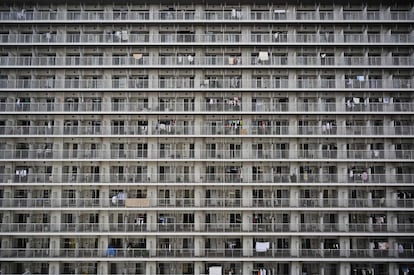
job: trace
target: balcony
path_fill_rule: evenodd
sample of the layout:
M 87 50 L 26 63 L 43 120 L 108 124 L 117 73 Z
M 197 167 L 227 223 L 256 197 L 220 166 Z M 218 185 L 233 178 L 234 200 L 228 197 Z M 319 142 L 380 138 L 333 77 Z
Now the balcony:
M 237 43 L 246 44 L 272 44 L 276 45 L 305 44 L 350 44 L 376 44 L 380 43 L 389 44 L 408 44 L 414 42 L 409 33 L 378 34 L 351 33 L 342 35 L 338 34 L 334 34 L 327 36 L 314 33 L 310 34 L 277 34 L 251 34 L 248 38 L 238 33 L 196 34 L 189 34 L 169 33 L 149 35 L 148 33 L 136 34 L 138 33 L 114 34 L 109 33 L 105 34 L 59 34 L 26 34 L 23 33 L 19 34 L 0 34 L 0 44 L 64 44 L 71 45 L 106 44 L 110 43 L 119 44 L 165 44 L 163 43 L 196 45 L 201 44 L 233 44 Z
M 169 232 L 203 232 L 207 233 L 224 232 L 259 232 L 257 233 L 270 232 L 335 232 L 339 234 L 348 232 L 359 233 L 375 232 L 390 233 L 394 232 L 405 233 L 414 233 L 414 224 L 400 224 L 392 225 L 382 224 L 382 225 L 363 223 L 356 224 L 354 223 L 348 225 L 325 223 L 301 223 L 297 230 L 293 229 L 289 223 L 246 223 L 244 228 L 227 223 L 200 223 L 200 225 L 173 223 L 169 225 Z M 128 223 L 111 223 L 107 224 L 91 223 L 62 223 L 58 224 L 42 223 L 10 223 L 1 225 L 1 232 L 8 233 L 6 232 L 26 233 L 35 232 L 39 233 L 62 232 L 74 233 L 97 232 L 116 232 L 120 233 L 125 232 L 161 232 L 166 230 L 159 228 L 166 225 L 143 223 L 144 224 Z
M 69 21 L 99 21 L 117 22 L 128 21 L 197 21 L 237 21 L 241 22 L 246 21 L 290 21 L 294 20 L 305 21 L 334 20 L 343 20 L 356 21 L 373 20 L 378 21 L 382 20 L 405 21 L 414 19 L 413 13 L 407 10 L 395 11 L 369 11 L 365 12 L 361 10 L 347 11 L 346 10 L 339 14 L 338 18 L 334 17 L 333 11 L 294 11 L 281 9 L 269 10 L 253 11 L 249 14 L 241 10 L 223 8 L 219 10 L 204 10 L 199 14 L 191 10 L 182 10 L 176 9 L 156 11 L 153 13 L 148 10 L 139 10 L 87 11 L 83 10 L 73 11 L 4 11 L 0 12 L 0 21 L 22 22 L 43 21 Z
M 137 56 L 115 56 L 111 57 L 95 56 L 75 56 L 71 57 L 53 56 L 35 56 L 31 57 L 18 56 L 0 57 L 0 65 L 10 67 L 55 67 L 59 68 L 64 67 L 77 67 L 94 68 L 97 66 L 110 68 L 123 67 L 146 67 L 151 66 L 196 67 L 204 66 L 213 67 L 245 67 L 249 66 L 260 67 L 265 67 L 272 66 L 276 67 L 285 66 L 305 66 L 314 67 L 335 66 L 344 67 L 353 66 L 357 67 L 400 66 L 409 66 L 414 64 L 413 58 L 406 56 L 396 56 L 391 59 L 384 57 L 343 57 L 345 58 L 327 56 L 323 57 L 310 56 L 306 57 L 296 57 L 291 60 L 286 56 L 270 56 L 269 60 L 264 62 L 258 61 L 258 57 L 252 56 L 249 60 L 244 60 L 240 58 L 239 62 L 232 62 L 230 57 L 217 55 L 213 57 L 205 56 L 193 56 L 189 59 L 188 56 L 160 56 L 157 58 L 151 58 L 138 53 Z
M 162 208 L 167 207 L 171 208 L 194 207 L 206 207 L 213 208 L 217 207 L 240 208 L 295 208 L 299 207 L 314 208 L 334 208 L 338 207 L 357 208 L 412 208 L 414 204 L 414 199 L 398 199 L 397 201 L 385 198 L 368 200 L 366 199 L 357 199 L 341 200 L 337 198 L 328 198 L 318 199 L 300 198 L 297 202 L 289 198 L 279 199 L 253 199 L 248 206 L 242 204 L 243 198 L 232 199 L 216 198 L 203 199 L 199 200 L 197 206 L 193 198 L 179 198 L 157 199 L 131 199 L 127 198 L 123 200 L 119 199 L 115 201 L 110 198 L 98 198 L 94 199 L 80 198 L 62 198 L 58 200 L 53 200 L 49 198 L 15 198 L 11 199 L 0 199 L 0 205 L 4 207 L 33 208 L 64 208 L 68 207 L 85 208 L 105 207 L 110 208 L 150 208 L 158 207 Z
M 208 76 L 203 79 L 198 79 L 193 77 L 183 78 L 163 78 L 150 80 L 146 77 L 131 79 L 114 79 L 110 80 L 96 79 L 65 79 L 64 81 L 51 79 L 34 79 L 0 80 L 0 89 L 7 90 L 23 89 L 72 90 L 144 90 L 168 90 L 179 89 L 216 90 L 220 89 L 231 90 L 239 89 L 246 90 L 252 89 L 261 90 L 300 89 L 298 90 L 311 89 L 365 89 L 411 89 L 413 80 L 409 79 L 393 79 L 391 83 L 384 79 L 375 78 L 377 79 L 361 80 L 348 78 L 344 80 L 332 79 L 304 79 L 290 80 L 287 78 L 272 78 L 264 76 L 259 78 L 247 79 L 240 75 L 232 77 L 220 77 Z
M 404 136 L 413 135 L 414 131 L 414 126 L 410 125 L 402 126 L 399 125 L 386 127 L 384 126 L 361 126 L 355 125 L 326 127 L 314 125 L 310 126 L 303 126 L 293 127 L 276 125 L 272 126 L 259 126 L 227 127 L 205 127 L 197 128 L 193 126 L 185 126 L 184 124 L 168 125 L 160 123 L 149 128 L 144 126 L 136 125 L 130 125 L 124 128 L 114 127 L 108 129 L 99 125 L 93 126 L 73 126 L 65 125 L 64 127 L 50 126 L 0 126 L 0 135 L 15 136 L 47 136 L 51 135 L 56 136 L 101 136 L 105 135 L 122 136 L 155 136 L 159 135 L 172 136 L 184 135 L 223 136 L 246 136 L 250 135 L 281 136 L 286 135 L 309 136 L 365 136 L 369 135 L 382 136 Z
M 412 258 L 414 255 L 413 251 L 405 250 L 402 254 L 393 249 L 321 249 L 289 249 L 271 248 L 264 252 L 258 252 L 254 250 L 249 251 L 245 251 L 241 248 L 224 248 L 197 250 L 190 248 L 169 249 L 159 248 L 155 249 L 121 248 L 111 248 L 106 249 L 90 248 L 80 248 L 74 249 L 62 248 L 53 250 L 49 248 L 3 248 L 1 252 L 1 257 L 14 258 L 47 258 L 51 257 L 78 258 L 80 257 L 85 258 L 105 258 L 109 257 L 120 258 L 141 257 L 163 257 L 167 258 L 192 257 L 196 256 L 195 253 L 202 257 L 210 258 L 222 258 L 257 257 L 264 258 L 262 257 L 295 258 L 298 256 L 306 258 L 317 258 L 321 257 L 330 258 L 361 258 L 365 259 L 376 258 L 382 258 L 386 259 L 397 258 Z
M 294 184 L 327 183 L 340 183 L 359 184 L 363 183 L 388 184 L 399 184 L 414 183 L 414 178 L 413 174 L 394 174 L 390 175 L 380 174 L 371 174 L 364 178 L 359 175 L 352 176 L 341 174 L 315 174 L 301 175 L 297 176 L 288 174 L 278 174 L 264 173 L 257 177 L 253 181 L 253 175 L 244 173 L 242 177 L 225 173 L 204 174 L 200 174 L 200 179 L 195 180 L 194 175 L 178 173 L 172 174 L 156 174 L 152 175 L 142 174 L 124 174 L 120 175 L 108 174 L 94 174 L 86 173 L 54 175 L 38 173 L 31 173 L 25 176 L 5 173 L 0 175 L 0 182 L 9 184 L 18 183 L 41 184 L 52 183 L 56 184 L 81 183 L 95 183 L 99 182 L 106 183 L 144 183 L 148 184 L 169 183 L 243 183 L 247 184 L 255 182 L 268 183 L 290 183 Z
M 167 113 L 176 112 L 222 112 L 226 113 L 243 112 L 258 112 L 263 113 L 284 112 L 288 113 L 293 112 L 308 112 L 320 113 L 325 112 L 330 113 L 345 112 L 349 113 L 358 112 L 379 112 L 383 113 L 396 112 L 414 112 L 414 102 L 398 102 L 395 97 L 393 102 L 364 102 L 360 104 L 355 104 L 350 100 L 344 104 L 339 105 L 335 102 L 326 102 L 322 103 L 316 102 L 300 102 L 294 103 L 268 102 L 254 103 L 249 107 L 240 100 L 240 104 L 229 104 L 229 102 L 223 99 L 219 101 L 209 100 L 199 102 L 195 105 L 194 98 L 180 101 L 171 101 L 167 103 L 127 102 L 123 102 L 107 104 L 102 103 L 100 98 L 89 102 L 67 102 L 63 103 L 51 102 L 22 102 L 18 104 L 14 102 L 0 102 L 0 111 L 5 112 L 28 113 L 44 113 L 51 112 L 55 113 L 74 112 L 86 112 L 91 113 L 110 112 L 127 113 L 131 112 L 154 113 L 158 113 L 163 112 Z

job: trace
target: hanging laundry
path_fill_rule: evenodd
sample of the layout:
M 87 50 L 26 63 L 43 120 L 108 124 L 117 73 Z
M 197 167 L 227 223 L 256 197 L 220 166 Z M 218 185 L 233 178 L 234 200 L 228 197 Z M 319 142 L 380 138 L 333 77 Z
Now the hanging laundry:
M 364 81 L 365 79 L 363 75 L 360 75 L 355 78 L 359 81 Z
M 125 30 L 124 29 L 121 33 L 121 36 L 123 41 L 127 41 L 129 38 L 128 32 Z
M 269 53 L 267 52 L 259 52 L 259 57 L 258 55 L 259 61 L 260 61 L 264 62 L 269 60 Z
M 270 247 L 270 243 L 268 242 L 256 242 L 256 252 L 267 252 L 267 249 L 268 251 Z

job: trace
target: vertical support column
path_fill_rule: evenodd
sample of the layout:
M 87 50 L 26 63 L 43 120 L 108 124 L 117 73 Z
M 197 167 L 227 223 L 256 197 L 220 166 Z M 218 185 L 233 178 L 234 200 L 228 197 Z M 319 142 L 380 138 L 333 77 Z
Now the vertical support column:
M 205 191 L 203 187 L 199 186 L 196 186 L 194 192 L 194 203 L 195 207 L 199 207 L 207 205 L 206 204 Z
M 200 275 L 205 274 L 204 271 L 204 264 L 201 262 L 194 262 L 194 274 L 196 275 Z
M 301 275 L 301 264 L 297 262 L 292 262 L 290 268 L 291 266 L 290 275 Z
M 155 257 L 157 254 L 157 246 L 156 237 L 154 236 L 148 236 L 147 239 L 147 249 L 149 252 L 149 256 L 151 257 Z M 156 273 L 151 273 L 154 274 Z
M 202 231 L 206 230 L 205 220 L 205 216 L 203 212 L 199 211 L 198 210 L 195 214 L 194 221 L 194 230 L 197 231 Z
M 252 187 L 250 186 L 243 186 L 242 191 L 242 206 L 245 207 L 251 207 L 252 205 Z M 246 171 L 245 176 L 247 173 Z M 250 179 L 249 180 L 250 182 Z
M 50 231 L 52 232 L 56 232 L 62 230 L 60 229 L 61 221 L 61 212 L 59 211 L 52 211 L 50 214 Z
M 242 230 L 244 231 L 251 232 L 253 229 L 252 221 L 253 219 L 253 213 L 250 211 L 245 211 L 244 213 L 243 211 L 242 222 Z
M 243 236 L 243 255 L 241 256 L 248 257 L 253 256 L 253 239 L 254 238 L 245 236 L 244 238 Z
M 299 237 L 295 236 L 292 236 L 291 239 L 291 256 L 296 257 L 294 256 L 298 257 L 300 254 L 300 241 Z M 292 272 L 291 274 L 293 274 Z
M 349 217 L 348 213 L 339 212 L 338 215 L 338 230 L 342 232 L 348 232 L 349 230 Z
M 296 212 L 291 212 L 290 219 L 290 231 L 294 232 L 298 232 L 299 231 L 300 223 L 300 214 Z
M 97 254 L 101 257 L 107 256 L 106 255 L 106 254 L 109 244 L 108 236 L 100 236 L 99 238 L 98 247 L 99 253 Z
M 372 207 L 372 192 L 368 192 L 367 195 L 367 205 L 368 207 Z
M 147 214 L 147 231 L 157 231 L 158 221 L 156 211 L 148 211 Z
M 205 245 L 204 238 L 202 237 L 195 237 L 194 240 L 194 256 L 205 256 Z
M 100 212 L 99 218 L 100 224 L 100 231 L 106 232 L 110 231 L 109 216 L 107 212 L 106 211 L 104 212 Z
M 350 263 L 345 263 L 341 262 L 340 264 L 340 268 L 339 275 L 350 275 L 351 273 L 351 267 Z
M 349 257 L 350 255 L 350 241 L 349 237 L 340 237 L 339 240 L 340 256 L 343 257 Z
M 62 193 L 60 187 L 52 187 L 51 191 L 51 195 L 52 199 L 51 204 L 52 207 L 60 207 L 61 205 L 61 201 L 62 197 L 61 195 Z
M 49 275 L 56 275 L 60 274 L 59 266 L 59 262 L 49 262 Z
M 388 263 L 389 270 L 389 274 L 399 274 L 399 268 L 397 263 L 389 262 L 391 263 Z
M 343 187 L 339 187 L 337 191 L 338 197 L 338 206 L 341 207 L 348 207 L 348 199 L 349 201 L 348 193 L 348 189 Z
M 98 274 L 101 275 L 109 274 L 108 269 L 108 262 L 105 262 L 101 261 L 103 262 L 98 262 Z
M 250 93 L 243 93 L 242 105 L 242 109 L 240 109 L 244 112 L 251 112 L 252 110 L 252 97 Z M 242 79 L 251 79 L 251 75 L 248 76 L 242 75 Z M 243 59 L 243 62 L 248 62 L 246 57 L 246 59 Z
M 251 262 L 243 262 L 243 269 L 241 273 L 241 274 L 246 275 L 251 275 L 253 270 L 253 263 Z
M 290 206 L 293 207 L 298 207 L 299 205 L 299 189 L 296 187 L 291 187 L 290 192 Z
M 147 261 L 146 266 L 145 274 L 149 275 L 153 274 L 157 274 L 157 269 L 156 262 L 148 262 Z

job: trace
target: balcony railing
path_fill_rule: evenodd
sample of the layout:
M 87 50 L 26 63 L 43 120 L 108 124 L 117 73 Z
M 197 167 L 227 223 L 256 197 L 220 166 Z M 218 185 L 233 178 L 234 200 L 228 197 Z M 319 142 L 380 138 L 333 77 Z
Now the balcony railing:
M 165 43 L 194 45 L 192 44 L 233 44 L 237 43 L 248 44 L 298 44 L 325 44 L 329 43 L 348 44 L 376 44 L 380 43 L 391 44 L 405 44 L 414 42 L 413 37 L 408 33 L 380 34 L 350 33 L 341 34 L 321 35 L 315 33 L 307 34 L 273 34 L 259 34 L 253 33 L 249 36 L 245 36 L 239 33 L 195 34 L 163 33 L 151 35 L 147 33 L 138 34 L 136 33 L 129 33 L 122 35 L 118 35 L 110 33 L 105 34 L 99 33 L 67 34 L 43 33 L 45 34 L 34 33 L 28 34 L 0 34 L 0 44 L 59 44 L 63 43 L 68 45 L 99 44 L 106 44 L 110 43 L 119 44 L 161 44 Z
M 348 20 L 353 21 L 376 20 L 387 20 L 400 21 L 413 20 L 414 16 L 412 12 L 408 11 L 352 11 L 343 11 L 342 14 L 334 15 L 334 11 L 310 11 L 272 10 L 253 11 L 249 13 L 241 10 L 229 9 L 207 10 L 200 13 L 193 11 L 175 10 L 171 10 L 151 12 L 147 10 L 135 11 L 80 11 L 15 11 L 0 11 L 0 21 L 16 21 L 20 22 L 43 21 L 107 21 L 111 22 L 126 21 L 198 21 L 247 21 L 251 20 L 258 21 L 287 21 L 298 20 L 303 21 L 334 20 Z
M 170 207 L 174 208 L 189 207 L 213 207 L 262 208 L 301 207 L 312 208 L 310 207 L 319 208 L 344 207 L 351 208 L 412 208 L 414 205 L 414 199 L 400 199 L 396 201 L 384 198 L 380 199 L 373 199 L 370 201 L 366 199 L 355 199 L 343 200 L 336 198 L 313 199 L 299 198 L 299 200 L 294 200 L 289 198 L 277 199 L 264 198 L 260 199 L 254 199 L 250 201 L 246 201 L 241 198 L 233 199 L 214 198 L 206 199 L 200 199 L 196 204 L 193 198 L 146 199 L 127 199 L 113 201 L 112 198 L 99 198 L 95 199 L 81 198 L 62 198 L 58 200 L 53 200 L 49 198 L 14 198 L 8 199 L 4 198 L 0 200 L 1 207 L 36 208 L 55 208 L 66 207 L 89 208 L 97 207 L 120 208 L 127 208 Z
M 414 65 L 414 59 L 409 56 L 395 56 L 391 58 L 383 57 L 343 57 L 330 57 L 308 56 L 304 57 L 270 56 L 268 61 L 260 61 L 257 56 L 246 59 L 239 58 L 238 62 L 234 62 L 234 57 L 228 56 L 215 56 L 214 58 L 206 56 L 193 56 L 189 59 L 188 56 L 167 56 L 151 57 L 139 55 L 139 57 L 127 56 L 115 56 L 111 57 L 95 56 L 74 56 L 70 57 L 54 56 L 4 56 L 0 57 L 0 65 L 10 67 L 42 67 L 46 66 L 51 67 L 88 67 L 95 68 L 96 66 L 105 67 L 128 67 L 132 66 L 143 67 L 152 66 L 197 67 L 201 66 L 216 67 L 239 67 L 254 66 L 254 67 L 283 66 L 346 66 L 366 67 L 373 66 L 407 66 Z
M 177 135 L 232 136 L 257 135 L 274 136 L 287 135 L 310 136 L 364 136 L 368 135 L 383 136 L 414 135 L 414 126 L 410 125 L 404 126 L 370 126 L 337 126 L 327 129 L 321 126 L 300 126 L 296 127 L 282 126 L 245 126 L 236 128 L 234 127 L 205 127 L 199 128 L 192 126 L 186 126 L 174 125 L 164 128 L 156 125 L 152 127 L 143 128 L 143 126 L 129 125 L 130 126 L 108 128 L 100 126 L 66 126 L 62 127 L 52 126 L 0 126 L 0 135 L 24 136 L 28 135 L 39 136 L 46 136 L 50 135 L 57 136 L 99 136 L 104 135 L 121 136 L 142 135 L 146 136 L 159 135 L 173 136 Z
M 402 258 L 410 258 L 414 256 L 413 250 L 406 250 L 402 253 L 398 253 L 398 250 L 390 249 L 297 249 L 291 249 L 269 248 L 267 251 L 259 252 L 255 250 L 245 250 L 241 248 L 227 248 L 205 249 L 197 250 L 193 248 L 159 248 L 155 249 L 119 248 L 97 249 L 98 248 L 80 248 L 74 249 L 62 248 L 58 249 L 42 248 L 1 248 L 0 257 L 15 258 L 38 258 L 61 257 L 67 258 L 80 257 L 84 258 L 107 257 L 121 258 L 136 257 L 164 257 L 168 258 L 185 257 L 192 257 L 196 256 L 217 258 L 228 257 L 236 258 L 241 257 L 284 257 L 289 258 L 298 256 L 308 258 L 317 258 L 321 257 L 330 258 Z
M 18 233 L 27 232 L 47 233 L 52 232 L 65 232 L 82 233 L 87 232 L 91 233 L 96 232 L 152 232 L 165 231 L 167 228 L 173 230 L 169 232 L 289 232 L 333 232 L 340 233 L 353 232 L 357 233 L 376 232 L 391 232 L 410 233 L 414 232 L 414 224 L 385 224 L 353 223 L 349 224 L 313 223 L 301 223 L 297 228 L 288 223 L 245 223 L 244 227 L 235 224 L 225 223 L 200 223 L 196 225 L 192 224 L 172 223 L 167 225 L 144 223 L 139 224 L 131 222 L 125 223 L 111 223 L 107 224 L 97 223 L 61 223 L 57 224 L 43 223 L 12 223 L 2 224 L 0 228 L 0 232 L 14 232 Z
M 393 159 L 409 160 L 414 159 L 414 150 L 394 150 L 390 151 L 382 150 L 322 150 L 318 149 L 300 150 L 273 150 L 271 149 L 263 151 L 251 150 L 236 151 L 232 150 L 198 150 L 197 154 L 192 150 L 159 150 L 157 154 L 152 153 L 147 150 L 115 150 L 105 151 L 98 149 L 93 149 L 65 150 L 40 149 L 24 150 L 17 149 L 13 150 L 0 150 L 0 159 L 88 159 L 143 159 L 196 159 L 271 159 L 341 159 L 370 160 Z
M 273 90 L 276 89 L 331 89 L 335 88 L 340 89 L 411 89 L 413 80 L 409 79 L 394 79 L 390 80 L 380 79 L 371 79 L 366 81 L 362 81 L 354 79 L 339 80 L 333 79 L 300 79 L 296 80 L 263 78 L 253 79 L 247 79 L 237 76 L 238 77 L 214 79 L 196 79 L 192 77 L 186 78 L 148 80 L 147 78 L 139 79 L 112 80 L 94 79 L 68 79 L 64 80 L 46 79 L 24 79 L 10 80 L 4 79 L 0 80 L 0 89 L 10 90 L 11 89 L 48 89 L 52 90 L 56 89 L 75 90 L 87 89 L 90 90 L 122 90 L 129 89 L 133 90 L 164 89 L 195 89 L 199 90 L 214 89 L 229 89 L 227 90 L 244 89 Z
M 137 174 L 133 173 L 127 174 L 93 174 L 87 173 L 69 174 L 65 173 L 57 175 L 37 173 L 30 173 L 25 176 L 5 173 L 0 175 L 0 183 L 27 183 L 31 184 L 52 183 L 58 184 L 63 183 L 91 183 L 95 182 L 110 183 L 145 183 L 149 184 L 168 183 L 242 183 L 246 184 L 253 183 L 290 183 L 294 184 L 327 183 L 337 183 L 360 184 L 374 183 L 379 184 L 391 184 L 414 183 L 414 174 L 370 174 L 366 176 L 361 174 L 356 174 L 351 177 L 345 174 L 301 174 L 297 175 L 264 173 L 254 175 L 249 173 L 239 174 L 235 174 L 218 172 L 216 173 L 204 173 L 200 174 L 200 178 L 196 178 L 193 174 L 180 173 L 158 174 L 151 174 L 147 173 Z
M 385 112 L 414 112 L 414 102 L 391 102 L 387 103 L 369 102 L 361 104 L 356 104 L 350 103 L 339 104 L 335 102 L 329 103 L 310 102 L 284 103 L 269 102 L 253 103 L 250 107 L 241 100 L 239 105 L 231 105 L 224 101 L 209 103 L 207 99 L 203 102 L 193 102 L 189 103 L 180 101 L 175 102 L 161 103 L 136 102 L 102 103 L 99 98 L 90 102 L 65 103 L 47 102 L 22 102 L 18 103 L 12 102 L 0 102 L 0 112 L 18 112 L 23 113 L 38 112 L 42 113 L 53 112 L 117 112 L 121 113 L 138 112 L 148 113 L 161 112 L 227 112 L 271 112 L 328 112 L 332 113 L 341 112 Z

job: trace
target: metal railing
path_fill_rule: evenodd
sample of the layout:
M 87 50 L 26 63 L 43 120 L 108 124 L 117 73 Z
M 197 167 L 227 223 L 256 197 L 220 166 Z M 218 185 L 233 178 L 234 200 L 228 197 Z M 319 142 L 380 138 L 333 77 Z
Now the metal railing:
M 374 66 L 409 66 L 414 64 L 414 60 L 409 56 L 395 56 L 391 58 L 383 57 L 336 57 L 304 56 L 290 57 L 272 56 L 270 53 L 268 61 L 260 61 L 257 56 L 246 59 L 240 57 L 224 56 L 217 56 L 213 57 L 203 56 L 192 56 L 189 58 L 185 55 L 171 56 L 148 57 L 141 54 L 140 57 L 126 56 L 114 56 L 110 57 L 98 56 L 69 56 L 64 57 L 60 56 L 4 56 L 0 57 L 0 65 L 10 67 L 25 67 L 30 66 L 35 67 L 40 66 L 61 67 L 66 66 L 79 68 L 79 66 L 88 67 L 94 67 L 98 66 L 109 67 L 143 66 L 174 66 L 178 67 L 189 66 L 207 66 L 216 67 L 227 66 L 231 67 L 258 66 L 312 66 Z M 233 62 L 236 57 L 238 62 Z
M 244 227 L 239 224 L 221 223 L 200 223 L 194 224 L 172 223 L 166 224 L 152 223 L 136 223 L 132 222 L 120 223 L 89 223 L 61 223 L 57 224 L 43 223 L 3 223 L 0 227 L 0 232 L 15 232 L 19 233 L 26 232 L 36 232 L 40 233 L 59 232 L 89 233 L 100 232 L 163 232 L 167 230 L 172 230 L 168 232 L 335 232 L 339 233 L 344 232 L 359 232 L 363 233 L 370 232 L 391 232 L 410 233 L 414 232 L 414 225 L 405 223 L 395 224 L 385 224 L 353 223 L 347 224 L 325 223 L 302 223 L 297 226 L 289 223 L 244 223 Z
M 234 136 L 250 135 L 273 136 L 287 135 L 310 136 L 367 136 L 365 135 L 385 136 L 414 135 L 414 126 L 410 125 L 404 126 L 340 126 L 335 126 L 328 129 L 322 126 L 300 126 L 296 127 L 282 126 L 255 126 L 231 127 L 205 127 L 199 128 L 192 126 L 171 125 L 164 128 L 156 125 L 151 127 L 132 125 L 121 127 L 85 126 L 66 126 L 62 127 L 54 126 L 0 126 L 0 135 L 27 136 L 27 135 L 42 136 L 46 136 L 50 135 L 57 136 L 67 136 L 90 135 L 95 136 L 106 135 L 117 136 L 140 135 L 149 136 L 164 135 L 173 136 L 177 135 Z
M 167 207 L 177 208 L 186 207 L 213 207 L 261 208 L 301 207 L 312 208 L 327 208 L 336 207 L 359 208 L 412 208 L 414 205 L 414 199 L 402 199 L 394 200 L 385 198 L 368 200 L 366 199 L 353 199 L 343 200 L 336 198 L 313 199 L 301 198 L 294 200 L 289 198 L 277 199 L 263 198 L 246 201 L 241 198 L 231 199 L 218 198 L 202 199 L 197 200 L 196 205 L 194 198 L 180 198 L 158 199 L 142 199 L 143 202 L 135 205 L 127 202 L 132 201 L 136 203 L 136 199 L 117 199 L 114 201 L 110 198 L 62 198 L 58 199 L 42 198 L 4 198 L 0 200 L 1 207 L 38 208 L 63 208 L 67 207 L 88 208 L 98 207 L 119 208 L 130 208 Z
M 47 79 L 4 79 L 0 80 L 0 89 L 67 89 L 71 90 L 75 89 L 106 90 L 130 89 L 135 90 L 160 89 L 196 89 L 200 90 L 211 89 L 257 89 L 262 90 L 285 89 L 330 89 L 334 88 L 349 89 L 411 89 L 413 80 L 409 79 L 394 79 L 390 80 L 380 79 L 372 79 L 365 81 L 350 79 L 341 80 L 337 79 L 300 79 L 294 80 L 263 77 L 252 79 L 246 79 L 239 76 L 215 79 L 210 78 L 200 79 L 192 77 L 148 80 L 148 77 L 143 78 L 118 80 L 88 79 L 67 79 L 63 80 Z
M 28 10 L 0 11 L 0 21 L 16 21 L 20 22 L 43 21 L 106 21 L 114 22 L 123 21 L 196 21 L 202 20 L 215 21 L 246 21 L 250 20 L 259 21 L 285 21 L 298 20 L 303 21 L 334 20 L 345 20 L 356 21 L 373 20 L 377 21 L 382 20 L 405 21 L 414 19 L 414 14 L 409 11 L 344 11 L 340 14 L 334 16 L 334 11 L 314 11 L 310 10 L 306 11 L 278 10 L 266 10 L 252 11 L 248 13 L 242 10 L 223 8 L 219 10 L 206 10 L 199 13 L 193 10 L 163 10 L 152 12 L 148 10 L 130 10 L 120 11 L 116 10 L 110 11 L 87 11 L 83 10 L 73 11 L 30 11 Z
M 215 173 L 200 173 L 197 179 L 193 174 L 181 173 L 168 173 L 164 174 L 156 173 L 151 174 L 144 173 L 140 174 L 136 173 L 114 174 L 99 174 L 83 173 L 71 174 L 65 173 L 59 174 L 29 173 L 26 175 L 9 174 L 5 173 L 0 175 L 0 183 L 27 183 L 31 184 L 48 183 L 53 183 L 57 184 L 64 183 L 91 183 L 95 182 L 110 183 L 148 183 L 146 184 L 195 182 L 206 183 L 242 183 L 246 184 L 253 183 L 301 183 L 305 184 L 316 183 L 337 183 L 360 184 L 372 183 L 379 184 L 389 184 L 414 183 L 414 174 L 370 174 L 366 175 L 355 173 L 352 177 L 345 174 L 301 174 L 297 175 L 291 174 L 276 174 L 265 172 L 260 174 L 242 173 L 227 173 L 219 172 Z
M 402 253 L 398 253 L 398 250 L 390 249 L 318 249 L 290 249 L 270 248 L 263 252 L 255 250 L 246 250 L 242 248 L 227 248 L 203 249 L 197 250 L 193 248 L 175 248 L 168 246 L 165 248 L 158 248 L 154 249 L 142 248 L 109 248 L 105 249 L 93 248 L 80 248 L 74 249 L 62 248 L 58 249 L 42 248 L 1 248 L 0 257 L 15 258 L 38 258 L 61 257 L 67 258 L 80 257 L 84 258 L 107 257 L 121 258 L 132 257 L 164 257 L 168 258 L 183 257 L 192 257 L 196 256 L 217 258 L 226 257 L 284 257 L 289 258 L 294 257 L 317 258 L 315 257 L 336 258 L 374 258 L 410 258 L 414 256 L 414 251 L 406 250 Z
M 227 44 L 242 43 L 249 44 L 253 43 L 264 44 L 324 44 L 328 43 L 351 44 L 373 44 L 384 43 L 388 44 L 392 43 L 401 44 L 405 44 L 414 42 L 412 36 L 408 33 L 378 34 L 354 33 L 334 34 L 325 35 L 316 33 L 296 34 L 291 34 L 281 33 L 276 35 L 267 33 L 251 33 L 248 37 L 238 33 L 187 34 L 173 33 L 175 32 L 167 33 L 151 34 L 145 33 L 125 33 L 121 34 L 105 33 L 78 33 L 72 34 L 40 33 L 0 34 L 0 44 L 19 44 L 23 43 L 32 44 L 59 44 L 64 43 L 68 45 L 99 44 L 107 43 L 122 44 L 129 44 L 133 43 L 144 44 L 158 44 L 162 43 L 183 44 Z
M 240 104 L 232 105 L 224 101 L 209 103 L 207 98 L 201 102 L 193 102 L 171 101 L 167 103 L 160 102 L 151 103 L 145 102 L 121 102 L 103 103 L 100 98 L 94 101 L 88 102 L 63 103 L 51 102 L 0 102 L 0 111 L 5 112 L 19 112 L 23 113 L 28 112 L 44 113 L 51 112 L 116 112 L 124 113 L 131 112 L 142 112 L 146 113 L 161 112 L 254 112 L 330 112 L 334 113 L 339 112 L 405 112 L 414 112 L 414 102 L 391 102 L 387 103 L 371 102 L 360 104 L 347 103 L 339 104 L 336 102 L 329 103 L 313 102 L 282 103 L 270 102 L 252 103 L 251 108 L 240 99 Z
M 116 150 L 88 149 L 67 150 L 45 149 L 4 149 L 0 151 L 0 159 L 83 159 L 87 160 L 92 159 L 143 159 L 220 159 L 310 159 L 342 159 L 370 160 L 393 159 L 410 160 L 414 159 L 414 150 L 323 150 L 319 149 L 299 150 L 274 150 L 270 149 L 264 150 L 239 150 L 241 151 L 227 149 L 207 150 L 185 150 L 173 149 L 169 150 L 159 149 L 156 154 L 147 150 L 129 149 L 131 150 Z

